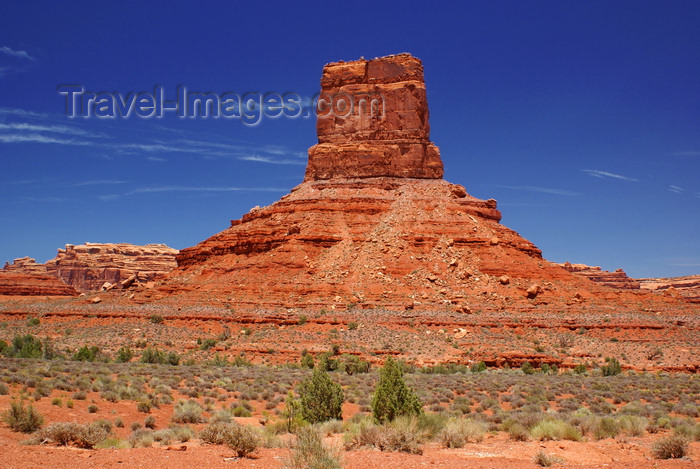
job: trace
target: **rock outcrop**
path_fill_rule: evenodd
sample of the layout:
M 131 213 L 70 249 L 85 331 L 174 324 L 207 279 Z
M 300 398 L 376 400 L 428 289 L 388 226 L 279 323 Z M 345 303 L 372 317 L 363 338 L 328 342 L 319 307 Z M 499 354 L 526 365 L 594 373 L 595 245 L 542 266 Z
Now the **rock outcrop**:
M 13 264 L 6 262 L 3 270 L 11 272 L 18 272 L 30 274 L 37 274 L 41 275 L 47 272 L 45 264 L 37 263 L 35 259 L 28 257 L 14 259 Z
M 700 275 L 694 275 L 690 276 L 665 278 L 652 278 L 636 279 L 640 283 L 642 289 L 649 290 L 656 292 L 685 298 L 694 303 L 700 303 Z
M 438 148 L 429 139 L 428 111 L 421 61 L 407 54 L 376 59 L 326 64 L 321 81 L 321 97 L 331 101 L 341 94 L 356 102 L 371 92 L 380 97 L 384 114 L 369 117 L 357 112 L 344 117 L 319 109 L 317 128 L 319 143 L 310 148 L 305 180 L 290 193 L 268 207 L 254 209 L 224 231 L 178 254 L 178 266 L 159 288 L 161 293 L 193 297 L 223 295 L 238 306 L 280 306 L 383 307 L 407 309 L 441 306 L 464 312 L 471 311 L 467 304 L 473 301 L 547 301 L 546 297 L 570 298 L 590 295 L 602 288 L 544 260 L 538 247 L 499 223 L 501 216 L 495 200 L 480 200 L 469 195 L 463 186 L 451 184 L 442 179 L 443 167 Z M 535 294 L 530 287 L 539 285 Z
M 17 296 L 74 296 L 79 294 L 72 286 L 67 285 L 58 279 L 52 276 L 44 274 L 37 274 L 20 272 L 4 269 L 0 271 L 0 295 Z
M 640 289 L 640 282 L 627 276 L 623 269 L 617 269 L 613 272 L 603 270 L 598 266 L 590 266 L 583 264 L 572 264 L 567 262 L 562 264 L 555 264 L 568 271 L 593 281 L 599 284 L 618 289 L 625 289 L 636 290 Z
M 42 264 L 29 257 L 15 259 L 12 264 L 6 263 L 3 271 L 30 274 L 47 274 L 56 278 L 82 292 L 101 290 L 106 283 L 112 284 L 111 288 L 127 288 L 139 282 L 148 282 L 176 267 L 175 257 L 178 251 L 163 244 L 148 244 L 143 246 L 124 243 L 86 243 L 82 245 L 67 244 L 64 249 L 59 249 L 56 257 Z
M 59 249 L 56 257 L 46 263 L 46 269 L 48 273 L 62 280 L 79 291 L 91 291 L 100 290 L 105 283 L 120 284 L 134 275 L 136 280 L 143 282 L 152 280 L 159 276 L 172 270 L 176 265 L 175 257 L 178 251 L 163 244 L 149 244 L 141 246 L 124 243 L 86 243 L 82 245 L 67 244 L 65 249 Z M 129 285 L 134 284 L 132 279 Z
M 443 175 L 443 166 L 438 149 L 429 139 L 428 109 L 422 62 L 407 53 L 378 59 L 334 63 L 324 66 L 319 99 L 317 126 L 318 144 L 310 148 L 305 181 L 346 178 L 391 177 L 441 179 Z

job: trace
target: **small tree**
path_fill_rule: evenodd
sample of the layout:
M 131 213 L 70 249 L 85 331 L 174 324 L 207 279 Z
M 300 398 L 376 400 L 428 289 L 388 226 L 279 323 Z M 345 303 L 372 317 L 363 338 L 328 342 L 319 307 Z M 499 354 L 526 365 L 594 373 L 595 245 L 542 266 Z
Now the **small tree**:
M 413 390 L 406 385 L 403 379 L 403 372 L 400 364 L 389 357 L 384 366 L 380 371 L 380 379 L 372 399 L 372 411 L 375 421 L 382 423 L 393 421 L 396 417 L 404 415 L 418 415 L 422 413 L 422 404 Z
M 120 363 L 123 363 L 130 362 L 133 357 L 133 353 L 129 347 L 127 346 L 123 346 L 118 350 L 117 354 L 116 361 Z
M 10 405 L 11 408 L 2 413 L 2 420 L 7 423 L 11 430 L 16 432 L 31 433 L 39 429 L 43 423 L 43 417 L 31 404 L 24 408 L 22 401 L 15 401 L 13 400 Z
M 299 386 L 299 391 L 302 417 L 311 424 L 334 419 L 342 419 L 342 405 L 344 398 L 341 386 L 333 381 L 325 370 L 319 366 L 317 366 L 310 377 L 306 378 Z
M 285 408 L 282 413 L 283 416 L 286 420 L 286 429 L 288 433 L 292 433 L 303 424 L 302 414 L 302 409 L 300 401 L 296 399 L 292 391 L 289 391 L 285 403 Z
M 306 368 L 313 369 L 315 365 L 313 356 L 307 351 L 305 349 L 302 353 L 301 364 L 302 367 Z
M 620 362 L 617 359 L 609 357 L 606 357 L 605 362 L 606 360 L 606 365 L 601 366 L 601 369 L 603 376 L 614 376 L 622 372 L 622 370 Z

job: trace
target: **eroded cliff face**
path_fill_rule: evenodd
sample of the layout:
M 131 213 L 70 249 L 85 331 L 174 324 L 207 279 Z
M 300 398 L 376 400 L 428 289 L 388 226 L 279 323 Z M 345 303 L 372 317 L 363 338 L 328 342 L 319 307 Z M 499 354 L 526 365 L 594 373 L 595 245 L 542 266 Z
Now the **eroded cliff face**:
M 310 148 L 305 181 L 345 178 L 391 177 L 441 179 L 443 175 L 443 166 L 438 148 L 429 140 L 428 105 L 421 61 L 407 53 L 370 60 L 332 63 L 325 66 L 321 80 L 317 125 L 318 144 Z
M 176 295 L 224 297 L 239 306 L 380 306 L 405 309 L 441 306 L 466 311 L 472 301 L 528 301 L 549 296 L 574 300 L 605 293 L 605 289 L 544 260 L 538 247 L 499 223 L 501 216 L 495 200 L 480 200 L 469 195 L 464 187 L 442 180 L 443 167 L 438 148 L 429 139 L 428 111 L 421 61 L 407 53 L 378 59 L 326 64 L 321 81 L 321 96 L 331 102 L 339 95 L 353 97 L 381 96 L 383 114 L 371 117 L 358 113 L 343 117 L 320 109 L 317 125 L 319 143 L 310 148 L 305 180 L 289 194 L 267 207 L 254 209 L 239 220 L 233 220 L 230 227 L 193 247 L 182 250 L 177 257 L 178 267 L 160 286 L 160 292 Z
M 0 295 L 13 296 L 75 296 L 79 294 L 73 287 L 68 285 L 56 278 L 47 274 L 27 273 L 4 269 L 0 271 Z
M 66 245 L 65 249 L 59 249 L 56 257 L 46 263 L 46 272 L 56 277 L 80 291 L 92 291 L 101 289 L 106 282 L 118 285 L 134 276 L 136 281 L 143 282 L 152 280 L 158 276 L 171 271 L 176 265 L 175 256 L 178 251 L 163 244 L 151 244 L 140 246 L 124 243 L 87 243 L 83 245 Z
M 649 290 L 659 293 L 686 299 L 694 303 L 700 303 L 700 275 L 692 275 L 688 276 L 667 278 L 652 278 L 638 279 L 642 289 Z
M 623 269 L 617 269 L 613 272 L 606 271 L 597 266 L 590 266 L 583 264 L 572 264 L 568 262 L 560 264 L 555 264 L 568 271 L 593 281 L 599 284 L 618 289 L 636 290 L 640 289 L 640 282 L 627 276 Z
M 35 259 L 27 257 L 20 258 L 14 259 L 13 263 L 6 262 L 3 268 L 4 271 L 12 272 L 16 272 L 30 274 L 46 274 L 46 268 L 45 264 L 37 263 Z

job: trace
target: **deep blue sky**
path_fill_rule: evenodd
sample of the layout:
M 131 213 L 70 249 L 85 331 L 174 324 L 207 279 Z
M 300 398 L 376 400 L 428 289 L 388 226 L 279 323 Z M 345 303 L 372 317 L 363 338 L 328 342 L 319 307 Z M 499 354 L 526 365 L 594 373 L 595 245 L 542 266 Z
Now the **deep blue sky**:
M 68 119 L 58 85 L 77 84 L 92 92 L 141 92 L 162 84 L 168 98 L 175 98 L 177 84 L 200 92 L 295 92 L 309 97 L 318 91 L 322 66 L 328 62 L 409 52 L 423 60 L 431 114 L 432 140 L 441 148 L 447 181 L 463 184 L 473 196 L 498 199 L 504 223 L 538 245 L 549 260 L 580 262 L 612 269 L 621 267 L 634 277 L 700 274 L 700 1 L 589 1 L 577 2 L 493 1 L 376 3 L 353 1 L 334 8 L 327 2 L 160 2 L 4 2 L 0 16 L 0 262 L 27 255 L 44 262 L 66 243 L 101 242 L 166 243 L 178 249 L 190 246 L 221 230 L 252 207 L 274 202 L 302 180 L 307 148 L 315 143 L 314 119 L 267 119 L 254 128 L 235 120 L 180 119 L 171 113 L 160 119 Z

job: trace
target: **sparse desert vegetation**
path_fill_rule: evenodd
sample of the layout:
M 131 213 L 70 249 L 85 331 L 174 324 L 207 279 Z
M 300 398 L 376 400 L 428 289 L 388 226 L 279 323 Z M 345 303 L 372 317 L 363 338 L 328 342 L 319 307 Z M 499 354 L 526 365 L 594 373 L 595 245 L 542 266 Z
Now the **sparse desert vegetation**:
M 700 437 L 697 403 L 700 398 L 700 379 L 692 374 L 622 372 L 610 375 L 595 369 L 584 374 L 536 370 L 529 374 L 520 369 L 503 370 L 436 367 L 417 368 L 395 360 L 363 373 L 345 370 L 328 371 L 318 365 L 312 370 L 298 363 L 279 365 L 218 366 L 210 363 L 183 365 L 135 362 L 98 363 L 61 359 L 2 358 L 0 381 L 8 393 L 0 397 L 6 429 L 26 434 L 23 441 L 31 444 L 120 449 L 157 447 L 178 444 L 220 445 L 236 457 L 244 458 L 287 447 L 286 466 L 291 468 L 306 467 L 304 461 L 321 461 L 329 467 L 342 467 L 343 462 L 368 450 L 418 455 L 431 451 L 488 445 L 487 441 L 527 445 L 530 441 L 593 444 L 603 441 L 638 441 L 643 453 L 660 459 L 681 458 L 692 453 Z M 532 454 L 531 459 L 542 466 L 562 460 L 556 451 Z M 80 421 L 71 423 L 68 412 L 75 412 Z M 73 408 L 56 404 L 72 398 Z M 324 404 L 306 409 L 310 402 Z

